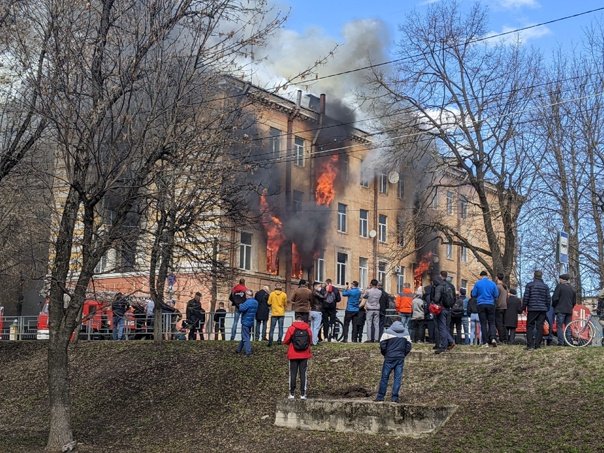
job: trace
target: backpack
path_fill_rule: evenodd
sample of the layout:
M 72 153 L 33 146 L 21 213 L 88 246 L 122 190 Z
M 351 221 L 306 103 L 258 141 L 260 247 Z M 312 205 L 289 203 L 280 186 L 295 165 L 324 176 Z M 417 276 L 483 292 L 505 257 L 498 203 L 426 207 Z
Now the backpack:
M 291 342 L 293 346 L 294 350 L 301 352 L 306 351 L 309 347 L 310 340 L 307 329 L 301 329 L 296 327 L 294 332 L 292 336 L 292 340 Z
M 325 303 L 328 308 L 330 308 L 334 306 L 337 301 L 336 294 L 334 290 L 331 291 L 326 293 Z
M 451 316 L 454 317 L 462 317 L 464 313 L 464 302 L 465 298 L 463 297 L 458 297 L 451 308 Z
M 441 299 L 440 301 L 444 308 L 451 309 L 455 302 L 455 297 L 453 288 L 451 284 L 444 282 L 443 287 L 441 294 Z M 463 308 L 462 311 L 463 313 Z

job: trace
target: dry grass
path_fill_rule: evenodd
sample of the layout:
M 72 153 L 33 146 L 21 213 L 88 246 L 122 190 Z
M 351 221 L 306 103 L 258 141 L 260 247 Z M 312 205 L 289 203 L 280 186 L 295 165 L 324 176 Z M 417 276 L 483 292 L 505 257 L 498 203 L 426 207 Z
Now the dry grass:
M 275 400 L 286 396 L 288 370 L 283 347 L 268 348 L 263 344 L 255 344 L 255 354 L 250 359 L 234 355 L 234 343 L 215 343 L 171 342 L 158 346 L 145 342 L 82 342 L 72 351 L 73 423 L 81 451 L 231 451 L 346 451 L 350 452 L 398 450 L 407 451 L 602 451 L 604 440 L 604 348 L 573 349 L 553 347 L 527 353 L 519 346 L 487 350 L 496 353 L 487 363 L 469 363 L 461 353 L 458 360 L 408 361 L 405 370 L 403 402 L 458 404 L 459 409 L 450 422 L 435 436 L 418 440 L 347 434 L 293 431 L 273 426 Z M 40 451 L 44 446 L 48 420 L 45 371 L 46 355 L 43 343 L 4 343 L 0 344 L 2 404 L 0 408 L 0 451 Z M 374 394 L 381 367 L 381 357 L 376 345 L 329 344 L 317 348 L 309 370 L 309 397 L 356 396 L 365 389 Z M 482 353 L 479 348 L 463 347 L 463 352 Z M 416 350 L 430 353 L 429 347 L 421 345 Z M 341 356 L 349 359 L 332 362 Z

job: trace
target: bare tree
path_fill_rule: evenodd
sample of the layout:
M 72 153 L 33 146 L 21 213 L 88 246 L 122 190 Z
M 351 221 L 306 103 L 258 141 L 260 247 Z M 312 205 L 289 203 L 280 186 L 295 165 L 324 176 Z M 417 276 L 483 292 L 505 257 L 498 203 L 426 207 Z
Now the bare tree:
M 430 224 L 449 242 L 468 248 L 490 273 L 502 272 L 508 276 L 513 272 L 516 254 L 517 238 L 516 222 L 525 199 L 523 195 L 531 181 L 530 163 L 527 159 L 532 143 L 525 124 L 533 93 L 539 59 L 517 44 L 483 41 L 486 34 L 486 10 L 478 3 L 465 15 L 456 1 L 445 1 L 429 5 L 424 15 L 413 13 L 401 28 L 403 36 L 398 46 L 399 61 L 392 75 L 375 72 L 375 82 L 382 109 L 391 115 L 396 112 L 405 113 L 407 118 L 414 118 L 416 135 L 423 134 L 434 138 L 436 152 L 424 154 L 421 158 L 438 167 L 432 187 L 451 188 L 461 192 L 467 189 L 471 191 L 469 199 L 477 208 L 483 233 L 479 236 L 467 234 L 454 224 L 433 219 Z
M 54 245 L 50 268 L 50 339 L 48 349 L 50 428 L 47 449 L 53 451 L 75 447 L 71 427 L 68 346 L 96 266 L 109 249 L 131 238 L 132 218 L 143 218 L 147 209 L 145 188 L 153 186 L 155 171 L 175 156 L 183 129 L 179 108 L 190 108 L 187 100 L 195 86 L 182 79 L 177 95 L 166 97 L 163 93 L 173 92 L 174 77 L 167 77 L 177 60 L 183 60 L 190 72 L 199 76 L 230 69 L 250 44 L 256 44 L 283 21 L 280 16 L 267 17 L 265 2 L 211 1 L 184 0 L 180 2 L 160 1 L 147 2 L 106 0 L 84 3 L 70 0 L 36 2 L 23 9 L 22 15 L 30 21 L 29 38 L 44 49 L 44 57 L 35 68 L 39 69 L 30 89 L 36 98 L 32 112 L 40 117 L 39 124 L 46 126 L 45 144 L 55 158 L 53 189 L 55 214 L 53 221 Z M 216 96 L 216 87 L 205 85 L 204 102 Z M 196 124 L 189 122 L 183 125 L 194 130 Z

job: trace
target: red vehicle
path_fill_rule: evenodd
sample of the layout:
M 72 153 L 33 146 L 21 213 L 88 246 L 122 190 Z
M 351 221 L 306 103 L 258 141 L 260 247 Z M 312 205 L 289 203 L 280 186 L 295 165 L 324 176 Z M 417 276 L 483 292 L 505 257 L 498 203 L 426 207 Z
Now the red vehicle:
M 584 305 L 578 304 L 573 307 L 572 320 L 579 319 L 589 319 L 591 315 L 589 308 Z M 527 316 L 526 312 L 524 312 L 518 316 L 518 323 L 516 333 L 519 334 L 526 334 L 527 322 Z M 544 326 L 544 330 L 543 334 L 546 335 L 549 333 L 549 325 L 546 319 Z M 553 334 L 557 334 L 557 324 L 554 319 Z
M 112 331 L 113 322 L 113 316 L 110 302 L 104 302 L 93 299 L 86 299 L 82 309 L 82 318 L 80 332 L 80 337 L 85 339 L 89 338 L 94 339 L 109 339 Z M 39 340 L 45 340 L 49 339 L 49 329 L 48 325 L 49 309 L 49 302 L 47 298 L 38 316 L 37 329 L 37 334 L 36 338 Z M 135 331 L 135 321 L 132 309 L 129 309 L 126 315 L 126 321 L 125 326 L 127 330 Z

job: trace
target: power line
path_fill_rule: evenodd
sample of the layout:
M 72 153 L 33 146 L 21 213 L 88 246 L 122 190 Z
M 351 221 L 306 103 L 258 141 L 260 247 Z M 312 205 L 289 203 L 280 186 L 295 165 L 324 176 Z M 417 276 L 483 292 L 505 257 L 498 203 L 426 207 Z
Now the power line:
M 563 21 L 604 10 L 604 7 L 600 7 L 570 15 L 565 16 L 536 24 L 492 35 L 489 35 L 467 41 L 466 44 L 472 44 L 494 39 L 544 26 Z M 323 76 L 317 77 L 312 81 L 317 81 L 340 76 L 364 70 L 371 69 L 392 64 L 401 62 L 411 58 L 421 57 L 422 53 L 414 55 L 403 57 L 382 62 L 351 69 L 330 74 Z M 446 46 L 439 50 L 450 50 L 454 48 L 453 46 Z

